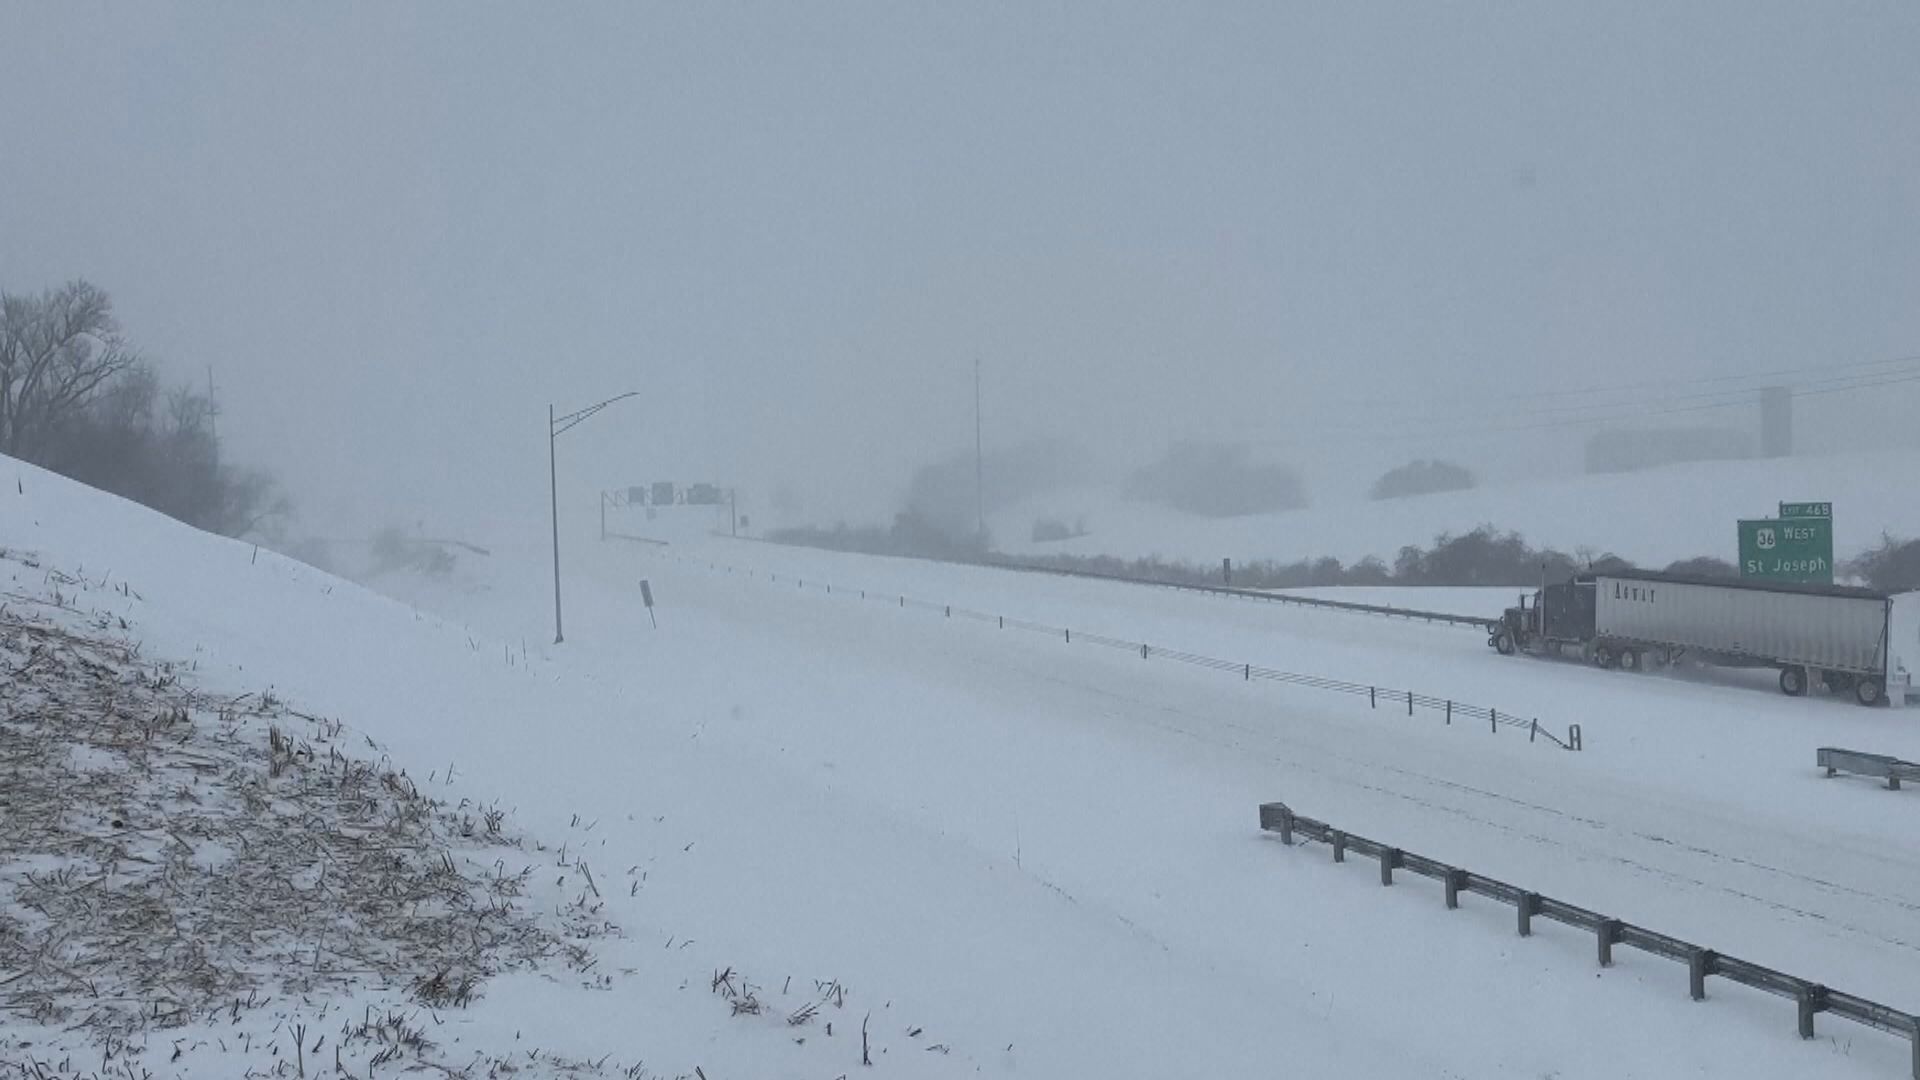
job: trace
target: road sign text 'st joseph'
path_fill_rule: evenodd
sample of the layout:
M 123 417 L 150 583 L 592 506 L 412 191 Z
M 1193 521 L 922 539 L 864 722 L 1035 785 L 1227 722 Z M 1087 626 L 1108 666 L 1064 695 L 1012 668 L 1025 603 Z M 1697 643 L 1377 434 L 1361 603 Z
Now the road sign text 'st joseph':
M 1742 577 L 1784 581 L 1831 584 L 1834 574 L 1832 523 L 1830 518 L 1801 517 L 1797 518 L 1746 520 L 1738 522 L 1740 571 Z

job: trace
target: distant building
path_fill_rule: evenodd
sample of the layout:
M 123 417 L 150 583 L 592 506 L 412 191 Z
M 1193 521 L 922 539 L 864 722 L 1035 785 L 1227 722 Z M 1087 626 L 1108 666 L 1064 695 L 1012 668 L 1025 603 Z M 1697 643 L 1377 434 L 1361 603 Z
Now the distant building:
M 1776 386 L 1764 388 L 1761 392 L 1761 429 L 1760 440 L 1762 457 L 1779 458 L 1791 456 L 1793 452 L 1793 392 L 1790 387 Z

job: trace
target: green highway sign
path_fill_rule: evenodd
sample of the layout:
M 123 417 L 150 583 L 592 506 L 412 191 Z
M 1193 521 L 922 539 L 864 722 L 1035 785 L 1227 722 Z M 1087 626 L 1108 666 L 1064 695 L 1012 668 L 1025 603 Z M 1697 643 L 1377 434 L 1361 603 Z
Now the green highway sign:
M 1832 519 L 1832 504 L 1828 502 L 1781 502 L 1778 515 L 1781 519 L 1808 518 Z
M 1738 523 L 1741 577 L 1795 582 L 1832 584 L 1834 574 L 1832 523 L 1830 518 L 1803 517 L 1791 519 L 1744 520 Z

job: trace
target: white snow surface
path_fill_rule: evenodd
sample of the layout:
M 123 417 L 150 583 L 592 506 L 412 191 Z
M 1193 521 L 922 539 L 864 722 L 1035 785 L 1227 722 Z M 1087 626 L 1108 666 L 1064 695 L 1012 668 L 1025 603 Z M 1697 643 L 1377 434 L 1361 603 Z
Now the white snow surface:
M 1920 1008 L 1920 796 L 1817 773 L 1813 749 L 1832 744 L 1920 758 L 1920 713 L 1782 698 L 1755 676 L 1645 677 L 1493 654 L 1476 632 L 1082 580 L 841 555 L 682 535 L 669 547 L 599 540 L 584 511 L 563 523 L 567 643 L 551 645 L 550 554 L 530 537 L 486 538 L 494 556 L 462 565 L 460 586 L 390 579 L 416 608 L 12 462 L 0 499 L 0 545 L 37 551 L 48 565 L 132 582 L 124 613 L 153 654 L 192 660 L 216 688 L 259 688 L 368 731 L 417 776 L 453 767 L 452 794 L 511 807 L 524 830 L 594 847 L 594 865 L 645 872 L 633 895 L 609 888 L 609 914 L 631 938 L 606 965 L 622 974 L 603 992 L 521 978 L 494 985 L 470 1010 L 441 1014 L 441 1034 L 478 1047 L 543 1046 L 648 1063 L 652 1075 L 722 1078 L 851 1076 L 1894 1077 L 1907 1073 L 1905 1041 L 1824 1017 L 1813 1041 L 1795 1036 L 1792 1004 L 1716 981 L 1705 1004 L 1687 1000 L 1685 969 L 1627 950 L 1599 970 L 1591 938 L 1551 924 L 1516 938 L 1510 909 L 1471 897 L 1447 912 L 1436 884 L 1408 876 L 1384 890 L 1366 860 L 1333 865 L 1321 847 L 1285 848 L 1257 831 L 1257 804 L 1276 799 L 1338 826 L 1908 1010 Z M 1583 753 L 1331 695 L 900 607 L 903 595 L 1233 660 L 1453 697 L 1585 732 Z M 764 988 L 836 978 L 851 990 L 832 1032 L 728 1013 L 704 980 L 730 965 Z M 860 1068 L 858 1026 L 869 1016 L 875 1067 Z M 638 599 L 643 577 L 659 602 L 657 631 Z M 155 1075 L 224 1075 L 165 1063 Z
M 1092 488 L 1043 494 L 990 515 L 989 526 L 998 548 L 1016 555 L 1055 553 L 1150 557 L 1217 567 L 1220 559 L 1292 561 L 1332 556 L 1350 565 L 1372 555 L 1391 565 L 1402 545 L 1430 546 L 1439 533 L 1462 534 L 1484 525 L 1519 533 L 1531 544 L 1571 553 L 1586 547 L 1655 567 L 1697 556 L 1737 558 L 1736 521 L 1774 516 L 1781 500 L 1833 502 L 1836 557 L 1845 560 L 1878 543 L 1884 531 L 1909 538 L 1920 536 L 1920 500 L 1902 496 L 1920 475 L 1920 453 L 1905 452 L 1685 464 L 1620 474 L 1571 476 L 1525 483 L 1494 484 L 1471 490 L 1381 501 L 1330 493 L 1303 510 L 1232 518 L 1205 518 L 1125 498 L 1114 488 Z M 1087 535 L 1070 540 L 1033 543 L 1034 520 L 1046 517 L 1086 525 Z

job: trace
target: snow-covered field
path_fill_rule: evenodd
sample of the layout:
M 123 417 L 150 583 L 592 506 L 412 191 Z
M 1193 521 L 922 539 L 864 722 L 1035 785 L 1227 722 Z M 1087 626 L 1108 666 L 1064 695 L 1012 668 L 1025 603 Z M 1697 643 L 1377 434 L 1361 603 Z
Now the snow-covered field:
M 1154 556 L 1212 566 L 1222 558 L 1287 561 L 1332 556 L 1350 564 L 1372 555 L 1390 564 L 1402 545 L 1429 546 L 1438 533 L 1464 533 L 1485 524 L 1520 533 L 1531 543 L 1572 553 L 1585 546 L 1652 566 L 1704 555 L 1735 559 L 1737 520 L 1772 516 L 1781 500 L 1820 500 L 1834 503 L 1836 556 L 1845 559 L 1878 542 L 1883 531 L 1910 538 L 1920 536 L 1920 500 L 1894 496 L 1920 472 L 1920 453 L 1890 453 L 1777 460 L 1693 463 L 1626 474 L 1583 476 L 1384 501 L 1332 494 L 1299 511 L 1228 519 L 1201 518 L 1124 498 L 1113 488 L 1051 493 L 992 514 L 989 524 L 998 546 L 1012 555 L 1062 553 L 1132 557 Z M 1050 543 L 1031 543 L 1032 523 L 1041 516 L 1086 524 L 1087 536 Z
M 596 521 L 565 522 L 567 644 L 551 646 L 548 554 L 533 537 L 486 538 L 494 556 L 462 565 L 459 584 L 393 578 L 412 608 L 247 546 L 210 538 L 21 465 L 22 495 L 0 488 L 0 546 L 36 551 L 45 565 L 133 582 L 119 607 L 150 653 L 190 660 L 215 691 L 259 687 L 366 731 L 415 776 L 439 776 L 449 796 L 509 807 L 525 830 L 590 858 L 623 939 L 603 945 L 610 985 L 592 988 L 529 977 L 497 979 L 469 1009 L 438 1011 L 433 1029 L 477 1052 L 539 1047 L 663 1075 L 819 1077 L 862 1075 L 1513 1077 L 1904 1076 L 1911 1052 L 1902 1040 L 1828 1019 L 1803 1043 L 1787 1003 L 1717 983 L 1707 1003 L 1688 1002 L 1683 969 L 1629 952 L 1600 971 L 1589 938 L 1552 926 L 1518 940 L 1507 909 L 1468 901 L 1450 913 L 1427 882 L 1381 890 L 1368 867 L 1274 844 L 1256 830 L 1256 805 L 1282 798 L 1304 814 L 1888 1003 L 1920 1009 L 1920 797 L 1817 775 L 1813 748 L 1833 744 L 1920 758 L 1920 713 L 1780 698 L 1754 677 L 1643 677 L 1493 654 L 1475 632 L 1064 578 L 850 556 L 680 535 L 671 547 L 594 539 Z M 902 595 L 1328 677 L 1409 687 L 1584 728 L 1581 754 L 1334 696 L 1018 633 L 887 602 Z M 765 1010 L 741 1016 L 709 984 L 726 967 L 752 981 Z M 144 1062 L 158 1075 L 223 1076 L 217 1062 L 167 1070 L 173 1032 L 153 1032 Z M 836 979 L 847 993 L 798 1025 L 787 1018 Z M 0 1018 L 0 1038 L 82 1039 Z M 659 602 L 657 631 L 638 600 L 643 577 Z

